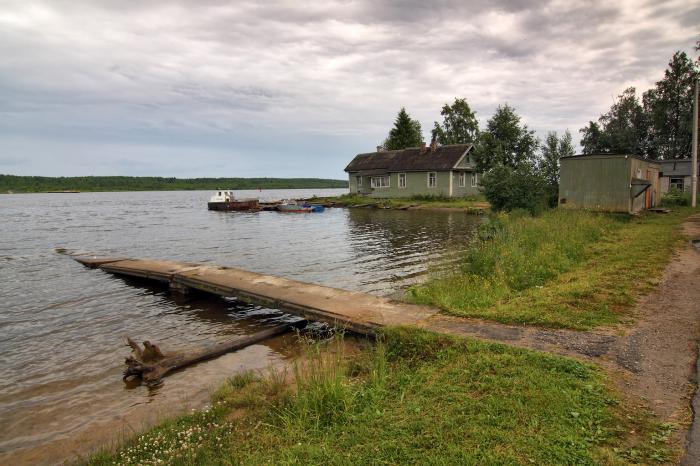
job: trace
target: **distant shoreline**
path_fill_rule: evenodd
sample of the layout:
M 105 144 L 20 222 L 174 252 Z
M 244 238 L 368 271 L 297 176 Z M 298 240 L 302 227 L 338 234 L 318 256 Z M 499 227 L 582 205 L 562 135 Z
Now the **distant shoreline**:
M 339 189 L 348 187 L 348 182 L 344 180 L 309 178 L 176 178 L 150 177 L 108 176 L 73 177 L 52 177 L 0 175 L 0 193 L 43 193 L 56 192 L 60 193 L 93 192 L 161 191 L 206 190 L 228 189 L 235 190 L 278 189 Z

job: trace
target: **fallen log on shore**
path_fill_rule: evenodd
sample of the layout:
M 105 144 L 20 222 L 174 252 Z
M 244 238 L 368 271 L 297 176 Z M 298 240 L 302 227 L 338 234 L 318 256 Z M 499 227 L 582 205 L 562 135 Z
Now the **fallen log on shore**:
M 306 326 L 307 321 L 303 320 L 292 323 L 285 324 L 266 329 L 256 333 L 224 342 L 208 345 L 201 349 L 193 352 L 184 354 L 176 353 L 163 353 L 158 346 L 147 341 L 143 341 L 143 349 L 131 339 L 127 337 L 127 343 L 132 349 L 132 355 L 126 358 L 127 367 L 124 372 L 123 381 L 128 381 L 139 379 L 149 385 L 155 385 L 169 372 L 206 360 L 215 358 L 227 353 L 238 350 L 275 336 Z

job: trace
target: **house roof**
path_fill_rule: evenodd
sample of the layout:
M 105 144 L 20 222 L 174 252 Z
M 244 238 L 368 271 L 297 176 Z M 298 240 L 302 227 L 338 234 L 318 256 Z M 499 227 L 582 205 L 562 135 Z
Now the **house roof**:
M 691 166 L 692 162 L 691 159 L 677 159 L 673 160 L 659 160 L 658 162 L 661 166 L 661 176 L 676 176 L 683 177 L 692 175 L 691 170 Z
M 450 170 L 454 168 L 465 153 L 471 149 L 472 144 L 455 144 L 453 145 L 445 145 L 437 147 L 434 152 L 427 148 L 423 150 L 419 148 L 410 148 L 401 150 L 376 152 L 359 154 L 345 167 L 345 172 L 390 172 L 405 171 Z

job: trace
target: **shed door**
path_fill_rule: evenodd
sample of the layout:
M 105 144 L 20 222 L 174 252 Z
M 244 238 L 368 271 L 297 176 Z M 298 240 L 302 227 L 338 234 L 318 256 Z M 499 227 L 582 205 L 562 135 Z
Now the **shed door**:
M 648 209 L 652 207 L 652 191 L 653 183 L 645 192 L 645 209 Z M 646 170 L 646 180 L 651 181 L 652 181 L 652 174 L 650 170 Z

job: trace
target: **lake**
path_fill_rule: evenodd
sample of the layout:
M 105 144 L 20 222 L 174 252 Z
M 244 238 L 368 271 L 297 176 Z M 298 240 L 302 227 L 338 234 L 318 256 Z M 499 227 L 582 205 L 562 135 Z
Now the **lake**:
M 98 255 L 207 262 L 379 295 L 394 295 L 423 278 L 432 264 L 446 261 L 466 245 L 479 220 L 462 212 L 412 211 L 331 208 L 316 214 L 289 214 L 274 212 L 215 212 L 205 209 L 210 193 L 204 191 L 148 192 L 0 195 L 0 348 L 2 352 L 0 388 L 0 464 L 52 464 L 84 454 L 106 441 L 127 435 L 166 416 L 205 405 L 211 390 L 236 371 L 284 366 L 300 351 L 293 336 L 279 337 L 171 375 L 160 388 L 128 387 L 122 382 L 123 358 L 129 354 L 123 336 L 159 343 L 163 349 L 184 349 L 252 332 L 291 318 L 279 311 L 213 297 L 178 298 L 165 291 L 85 268 L 54 249 L 61 248 Z M 239 191 L 236 196 L 271 200 L 343 194 L 348 190 L 318 190 Z

